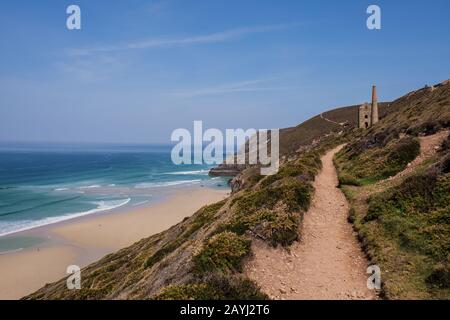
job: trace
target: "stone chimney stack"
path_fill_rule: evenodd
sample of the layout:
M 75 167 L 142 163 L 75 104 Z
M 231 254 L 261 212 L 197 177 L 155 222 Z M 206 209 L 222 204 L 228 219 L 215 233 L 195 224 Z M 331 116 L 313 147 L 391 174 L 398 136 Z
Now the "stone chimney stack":
M 378 107 L 377 98 L 377 89 L 375 85 L 374 85 L 372 89 L 372 100 L 371 121 L 371 125 L 373 125 L 377 123 L 379 119 Z

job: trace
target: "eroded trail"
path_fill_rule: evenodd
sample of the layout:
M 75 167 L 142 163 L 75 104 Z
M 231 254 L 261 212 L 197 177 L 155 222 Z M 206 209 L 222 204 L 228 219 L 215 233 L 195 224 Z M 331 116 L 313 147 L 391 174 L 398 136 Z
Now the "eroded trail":
M 245 270 L 248 276 L 259 284 L 264 292 L 274 299 L 376 299 L 376 294 L 367 288 L 367 262 L 354 233 L 351 225 L 347 222 L 348 210 L 348 204 L 343 194 L 337 187 L 338 183 L 337 174 L 332 159 L 339 148 L 330 151 L 322 158 L 323 168 L 317 176 L 314 184 L 315 192 L 310 210 L 305 215 L 303 225 L 300 231 L 302 240 L 291 246 L 290 252 L 281 248 L 273 249 L 259 241 L 255 241 L 252 248 L 254 256 L 246 265 Z

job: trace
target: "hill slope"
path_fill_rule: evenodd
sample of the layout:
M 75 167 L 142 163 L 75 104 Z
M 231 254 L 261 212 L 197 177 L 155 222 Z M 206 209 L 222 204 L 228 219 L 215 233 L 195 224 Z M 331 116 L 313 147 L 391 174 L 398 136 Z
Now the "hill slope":
M 448 137 L 450 124 L 450 84 L 443 84 L 434 89 L 428 88 L 415 91 L 393 102 L 396 109 L 377 125 L 355 139 L 335 158 L 342 187 L 352 206 L 350 217 L 372 262 L 380 266 L 383 276 L 383 294 L 388 299 L 450 299 L 450 138 Z
M 313 300 L 368 299 L 376 299 L 377 292 L 367 288 L 367 271 L 368 262 L 350 225 L 347 221 L 348 211 L 348 204 L 342 192 L 337 186 L 337 175 L 333 162 L 333 155 L 343 147 L 342 145 L 328 151 L 321 159 L 323 166 L 313 184 L 315 191 L 310 209 L 305 213 L 301 228 L 301 241 L 294 243 L 287 251 L 283 248 L 272 248 L 259 241 L 254 241 L 252 247 L 253 255 L 246 266 L 246 273 L 252 279 L 273 299 Z
M 324 137 L 336 135 L 341 132 L 348 132 L 358 127 L 358 115 L 359 105 L 352 105 L 354 106 L 342 107 L 325 112 L 310 119 L 302 123 L 295 127 L 280 129 L 280 151 L 281 165 L 291 157 L 295 157 L 299 152 L 310 149 L 312 145 L 317 145 Z M 227 176 L 231 177 L 236 176 L 230 183 L 232 190 L 236 191 L 246 187 L 252 185 L 257 170 L 254 166 L 222 164 L 215 168 L 211 169 L 210 174 L 214 176 Z M 379 114 L 381 119 L 394 110 L 396 108 L 390 106 L 390 103 L 379 103 Z
M 166 231 L 150 237 L 106 257 L 82 270 L 82 290 L 66 290 L 65 279 L 48 285 L 26 298 L 31 299 L 265 299 L 267 295 L 243 273 L 243 267 L 251 253 L 251 244 L 256 238 L 270 245 L 288 247 L 300 237 L 303 214 L 309 209 L 314 189 L 312 183 L 321 166 L 320 157 L 327 151 L 345 142 L 349 142 L 336 159 L 341 184 L 370 185 L 402 171 L 417 154 L 417 136 L 433 133 L 449 126 L 450 86 L 445 85 L 433 90 L 420 90 L 393 102 L 379 124 L 366 131 L 353 128 L 357 112 L 356 106 L 330 111 L 307 121 L 298 127 L 283 130 L 281 137 L 282 153 L 285 157 L 278 173 L 272 176 L 263 177 L 250 167 L 235 178 L 244 181 L 227 200 L 203 208 L 190 217 Z M 405 188 L 410 188 L 410 182 L 400 186 L 397 193 L 389 192 L 386 196 L 399 195 L 387 201 L 393 206 L 380 208 L 381 216 L 371 215 L 367 218 L 368 198 L 360 199 L 352 197 L 355 186 L 343 187 L 352 205 L 351 216 L 367 251 L 376 262 L 394 274 L 396 270 L 390 267 L 396 258 L 396 251 L 377 253 L 383 242 L 391 239 L 397 247 L 419 235 L 421 239 L 427 239 L 427 234 L 439 234 L 439 243 L 436 250 L 431 247 L 421 251 L 422 259 L 434 261 L 426 266 L 426 284 L 417 290 L 421 292 L 435 286 L 427 294 L 433 297 L 448 297 L 448 256 L 443 253 L 448 250 L 447 235 L 449 192 L 446 188 L 448 175 L 448 140 L 429 164 L 431 168 L 437 168 L 434 183 L 426 196 L 420 193 L 412 193 L 411 197 L 420 204 L 439 203 L 418 208 L 411 219 L 402 223 L 405 229 L 398 230 L 390 237 L 385 234 L 372 235 L 373 230 L 385 228 L 391 224 L 383 224 L 384 218 L 398 211 L 398 206 L 405 204 Z M 430 213 L 420 232 L 412 224 L 419 221 L 422 212 Z M 401 294 L 388 295 L 392 287 L 384 285 L 387 297 L 402 297 Z M 383 205 L 384 201 L 370 200 L 372 206 Z M 388 169 L 380 176 L 374 168 Z M 349 121 L 349 126 L 332 123 Z M 417 280 L 407 278 L 409 284 Z
M 325 112 L 310 119 L 302 123 L 295 127 L 280 129 L 280 155 L 283 160 L 295 153 L 300 149 L 309 146 L 321 138 L 329 134 L 337 133 L 341 131 L 355 129 L 358 125 L 358 113 L 359 105 L 341 107 Z M 214 176 L 236 176 L 248 167 L 244 165 L 232 165 L 222 164 L 215 168 L 211 169 L 210 174 Z M 379 103 L 379 113 L 380 119 L 384 118 L 394 108 L 390 108 L 390 103 Z

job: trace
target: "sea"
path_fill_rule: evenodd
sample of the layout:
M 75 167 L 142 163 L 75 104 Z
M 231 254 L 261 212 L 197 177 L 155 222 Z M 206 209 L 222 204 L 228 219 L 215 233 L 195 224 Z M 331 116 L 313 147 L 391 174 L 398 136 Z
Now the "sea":
M 0 238 L 22 231 L 100 212 L 105 213 L 148 205 L 160 201 L 175 191 L 194 187 L 217 188 L 227 188 L 227 178 L 209 177 L 208 172 L 211 166 L 205 165 L 174 165 L 171 160 L 171 146 L 163 145 L 98 145 L 76 144 L 9 144 L 0 144 Z M 31 241 L 27 238 L 23 241 Z

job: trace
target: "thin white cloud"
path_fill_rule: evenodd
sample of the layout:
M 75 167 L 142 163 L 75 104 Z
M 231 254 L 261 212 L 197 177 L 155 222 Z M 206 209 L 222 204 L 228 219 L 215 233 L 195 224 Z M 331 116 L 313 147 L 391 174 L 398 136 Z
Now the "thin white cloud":
M 123 69 L 125 67 L 125 63 L 113 57 L 106 55 L 98 55 L 90 57 L 76 58 L 67 61 L 61 61 L 54 64 L 58 71 L 74 80 L 81 80 L 87 82 L 94 82 L 108 79 L 112 75 L 119 70 Z
M 260 86 L 260 85 L 274 80 L 274 78 L 270 79 L 263 79 L 244 81 L 212 87 L 202 89 L 186 91 L 178 92 L 174 94 L 175 96 L 186 97 L 192 97 L 212 95 L 245 92 L 270 91 L 289 90 L 294 89 L 294 87 L 284 86 Z
M 189 45 L 215 43 L 229 41 L 242 38 L 253 34 L 270 32 L 280 30 L 292 28 L 299 26 L 298 22 L 289 24 L 271 25 L 264 26 L 246 27 L 233 29 L 215 33 L 181 38 L 167 39 L 149 39 L 115 45 L 109 45 L 75 49 L 71 49 L 69 52 L 74 55 L 87 55 L 95 53 L 119 51 L 137 49 L 148 49 L 152 48 Z

